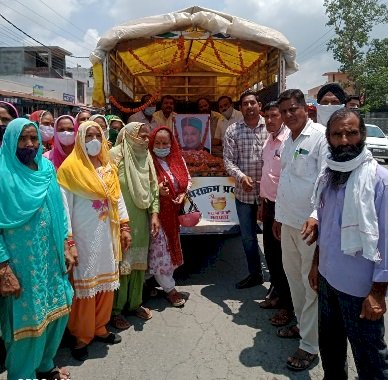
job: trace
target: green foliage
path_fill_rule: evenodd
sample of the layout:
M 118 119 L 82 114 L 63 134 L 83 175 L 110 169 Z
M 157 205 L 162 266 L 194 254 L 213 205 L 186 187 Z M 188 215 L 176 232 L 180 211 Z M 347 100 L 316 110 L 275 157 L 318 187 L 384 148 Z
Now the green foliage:
M 368 102 L 373 110 L 380 107 L 383 105 L 388 103 L 388 38 L 381 40 L 374 39 L 371 43 L 370 48 L 366 54 L 363 74 L 358 79 L 358 81 L 365 90 Z
M 378 24 L 388 22 L 388 10 L 386 5 L 381 3 L 377 0 L 324 0 L 328 21 L 326 25 L 334 29 L 335 35 L 327 44 L 328 50 L 333 51 L 333 56 L 340 64 L 340 70 L 347 73 L 349 78 L 355 85 L 356 93 L 366 92 L 366 96 L 367 106 L 374 108 L 378 107 L 386 103 L 388 92 L 387 88 L 388 84 L 387 80 L 388 54 L 388 39 L 370 41 L 369 35 L 373 27 Z

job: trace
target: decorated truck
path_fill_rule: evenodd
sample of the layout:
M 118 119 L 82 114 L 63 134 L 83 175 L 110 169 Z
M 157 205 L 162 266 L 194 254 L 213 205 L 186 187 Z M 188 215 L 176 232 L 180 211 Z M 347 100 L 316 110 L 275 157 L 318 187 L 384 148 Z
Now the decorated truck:
M 190 109 L 190 104 L 194 104 L 198 98 L 205 97 L 211 101 L 215 101 L 221 96 L 226 95 L 236 102 L 244 90 L 251 88 L 258 91 L 263 103 L 276 99 L 278 94 L 286 88 L 286 76 L 297 71 L 296 52 L 284 35 L 273 29 L 230 15 L 196 6 L 186 9 L 170 13 L 130 21 L 112 28 L 100 39 L 90 58 L 93 65 L 94 86 L 93 95 L 93 105 L 97 107 L 111 107 L 129 115 L 142 109 L 133 105 L 140 101 L 141 97 L 149 93 L 155 101 L 163 95 L 172 95 L 184 110 Z M 193 181 L 190 195 L 202 213 L 202 220 L 196 227 L 182 228 L 182 234 L 208 234 L 234 232 L 238 232 L 238 220 L 235 206 L 234 191 L 234 179 L 228 176 L 224 169 L 222 157 L 213 156 L 210 150 L 182 151 Z M 190 114 L 194 112 L 182 112 Z

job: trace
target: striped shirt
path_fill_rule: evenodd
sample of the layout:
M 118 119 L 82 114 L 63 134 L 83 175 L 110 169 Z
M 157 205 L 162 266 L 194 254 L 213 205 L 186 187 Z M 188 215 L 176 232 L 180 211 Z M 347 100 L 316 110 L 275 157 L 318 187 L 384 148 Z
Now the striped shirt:
M 258 124 L 255 128 L 248 127 L 244 121 L 234 123 L 227 128 L 224 139 L 224 160 L 225 168 L 228 174 L 235 178 L 236 182 L 235 191 L 235 195 L 238 200 L 242 202 L 251 204 L 255 203 L 259 203 L 260 187 L 259 183 L 261 179 L 263 162 L 262 157 L 262 151 L 264 143 L 268 136 L 265 125 L 260 123 L 262 119 L 261 118 Z M 252 191 L 248 192 L 244 191 L 242 187 L 241 181 L 244 176 L 250 176 L 254 182 Z

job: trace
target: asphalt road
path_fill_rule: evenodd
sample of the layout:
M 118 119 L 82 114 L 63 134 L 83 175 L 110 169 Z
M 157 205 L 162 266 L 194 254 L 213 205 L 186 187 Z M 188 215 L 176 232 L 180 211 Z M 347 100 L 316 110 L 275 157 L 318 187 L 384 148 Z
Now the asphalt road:
M 123 340 L 120 344 L 113 346 L 106 346 L 101 343 L 94 343 L 89 347 L 90 359 L 82 363 L 75 361 L 70 355 L 68 348 L 60 348 L 57 359 L 57 365 L 69 367 L 73 380 L 117 379 L 156 380 L 189 380 L 193 379 L 212 380 L 220 379 L 231 380 L 249 379 L 270 380 L 293 379 L 323 379 L 323 374 L 320 362 L 304 373 L 293 373 L 286 368 L 285 361 L 297 348 L 297 342 L 292 340 L 283 340 L 276 337 L 276 330 L 268 321 L 273 311 L 260 309 L 257 303 L 265 297 L 269 283 L 254 288 L 243 290 L 236 290 L 233 285 L 248 274 L 239 236 L 215 236 L 209 237 L 184 237 L 185 265 L 176 272 L 178 289 L 188 294 L 190 298 L 183 309 L 172 308 L 163 297 L 151 299 L 145 304 L 153 310 L 153 318 L 146 322 L 133 317 L 127 318 L 133 325 L 130 329 L 121 333 Z M 349 350 L 349 380 L 357 379 L 354 363 Z M 2 373 L 0 380 L 6 379 L 6 374 Z M 258 242 L 262 246 L 261 234 Z
M 239 236 L 224 237 L 186 237 L 183 242 L 185 253 L 185 265 L 177 273 L 177 287 L 188 294 L 189 298 L 184 308 L 172 308 L 164 298 L 153 298 L 145 304 L 153 310 L 153 318 L 146 322 L 133 317 L 127 318 L 134 326 L 121 334 L 123 340 L 120 344 L 113 346 L 106 346 L 101 343 L 94 343 L 89 347 L 90 358 L 82 364 L 71 358 L 68 348 L 60 349 L 57 360 L 60 366 L 67 366 L 72 374 L 72 379 L 93 380 L 97 379 L 176 380 L 202 379 L 206 380 L 225 379 L 229 380 L 252 379 L 266 380 L 295 379 L 323 379 L 323 373 L 319 363 L 304 373 L 294 373 L 288 370 L 285 364 L 287 357 L 297 349 L 297 341 L 277 338 L 275 328 L 271 326 L 268 320 L 274 311 L 260 309 L 258 303 L 265 295 L 269 284 L 243 290 L 236 290 L 234 284 L 248 274 Z M 354 363 L 350 355 L 349 380 L 356 379 Z M 5 374 L 1 374 L 0 379 L 5 379 Z

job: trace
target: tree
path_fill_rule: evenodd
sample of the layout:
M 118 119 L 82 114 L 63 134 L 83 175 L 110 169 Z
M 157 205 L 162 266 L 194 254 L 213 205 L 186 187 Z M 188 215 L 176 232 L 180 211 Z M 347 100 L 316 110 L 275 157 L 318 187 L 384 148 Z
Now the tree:
M 324 4 L 328 18 L 326 25 L 334 29 L 335 35 L 327 44 L 328 50 L 333 51 L 333 56 L 340 64 L 340 70 L 347 73 L 349 78 L 355 86 L 356 94 L 368 88 L 368 96 L 372 96 L 371 89 L 372 81 L 377 88 L 384 87 L 383 83 L 377 85 L 376 80 L 379 82 L 379 78 L 375 75 L 378 70 L 379 66 L 375 66 L 385 61 L 382 56 L 385 54 L 380 54 L 379 48 L 387 48 L 387 43 L 379 40 L 371 41 L 369 35 L 375 25 L 388 22 L 388 10 L 386 5 L 379 2 L 379 0 L 324 0 Z M 386 93 L 373 94 L 373 104 L 385 103 L 385 97 Z M 367 64 L 374 64 L 374 69 L 368 72 Z M 380 97 L 380 102 L 375 98 Z
M 372 109 L 378 109 L 383 105 L 388 104 L 388 38 L 381 40 L 376 39 L 371 42 L 371 46 L 366 55 L 363 74 L 357 79 L 365 91 L 368 106 Z

